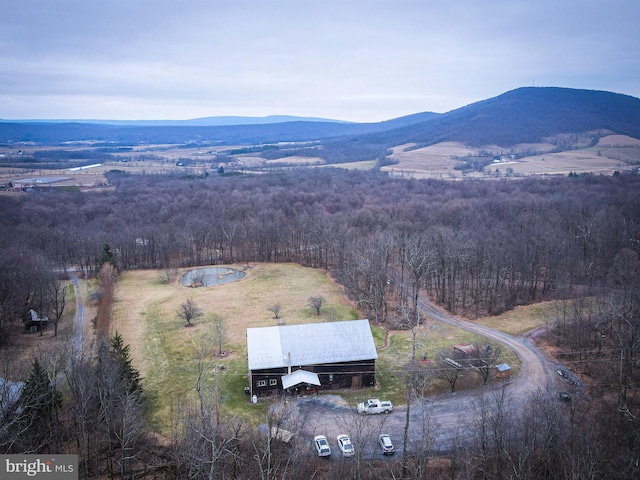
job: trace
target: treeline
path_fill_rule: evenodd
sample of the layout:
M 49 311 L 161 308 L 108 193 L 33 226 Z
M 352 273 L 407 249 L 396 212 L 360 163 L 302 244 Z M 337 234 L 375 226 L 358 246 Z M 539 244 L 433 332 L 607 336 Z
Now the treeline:
M 292 121 L 283 123 L 242 125 L 214 126 L 158 126 L 116 125 L 81 123 L 22 123 L 0 122 L 0 142 L 5 143 L 33 142 L 42 145 L 58 145 L 70 141 L 88 141 L 107 146 L 133 146 L 142 144 L 173 144 L 224 145 L 248 145 L 266 143 L 316 141 L 320 139 L 380 131 L 389 128 L 394 123 L 346 123 L 319 121 Z
M 94 150 L 71 151 L 67 150 L 37 150 L 33 152 L 21 154 L 13 154 L 0 158 L 0 166 L 7 168 L 48 169 L 56 170 L 74 168 L 86 165 L 89 162 L 102 162 L 110 160 L 114 160 L 114 156 L 101 149 Z
M 319 170 L 299 170 L 281 174 L 183 179 L 165 176 L 110 175 L 115 190 L 88 194 L 41 189 L 25 197 L 0 197 L 0 246 L 6 254 L 1 257 L 0 284 L 11 285 L 16 282 L 6 275 L 29 275 L 36 262 L 59 266 L 75 266 L 89 274 L 95 272 L 105 243 L 112 248 L 117 269 L 166 268 L 242 262 L 291 262 L 332 270 L 350 294 L 377 321 L 385 321 L 388 295 L 395 292 L 411 297 L 421 287 L 450 311 L 474 316 L 497 313 L 534 300 L 609 286 L 612 266 L 627 250 L 637 255 L 640 245 L 640 176 L 562 178 L 455 182 L 392 179 L 382 174 Z M 0 302 L 11 302 L 26 295 L 1 295 Z M 413 293 L 401 291 L 408 283 Z M 17 310 L 5 307 L 2 314 Z

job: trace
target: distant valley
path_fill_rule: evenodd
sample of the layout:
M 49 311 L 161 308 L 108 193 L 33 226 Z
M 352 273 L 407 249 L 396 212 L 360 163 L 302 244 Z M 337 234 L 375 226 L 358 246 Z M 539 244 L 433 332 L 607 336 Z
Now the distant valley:
M 207 172 L 263 172 L 275 169 L 334 166 L 350 169 L 377 169 L 399 177 L 460 179 L 467 178 L 518 177 L 534 175 L 606 174 L 637 169 L 640 164 L 640 99 L 609 92 L 546 87 L 525 87 L 442 114 L 425 112 L 376 123 L 352 123 L 316 118 L 283 116 L 261 117 L 213 117 L 183 121 L 88 121 L 84 123 L 57 121 L 0 122 L 0 183 L 26 174 L 69 175 L 68 169 L 94 165 L 91 171 L 84 171 L 82 177 L 101 175 L 110 170 L 184 173 L 201 176 Z M 88 184 L 101 183 L 95 177 L 82 183 L 75 174 L 65 182 Z

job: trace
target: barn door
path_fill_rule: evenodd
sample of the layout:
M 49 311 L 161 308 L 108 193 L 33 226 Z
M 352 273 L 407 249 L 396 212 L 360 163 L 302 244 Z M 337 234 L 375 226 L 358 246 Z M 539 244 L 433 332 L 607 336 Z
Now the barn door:
M 362 386 L 362 376 L 358 375 L 356 376 L 352 376 L 352 388 L 361 388 Z

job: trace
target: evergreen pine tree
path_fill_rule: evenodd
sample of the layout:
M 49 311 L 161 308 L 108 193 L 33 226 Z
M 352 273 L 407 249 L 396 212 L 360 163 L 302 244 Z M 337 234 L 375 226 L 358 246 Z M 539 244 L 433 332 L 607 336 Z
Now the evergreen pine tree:
M 31 372 L 22 390 L 20 398 L 20 410 L 18 422 L 20 434 L 15 445 L 21 445 L 21 451 L 37 451 L 48 445 L 53 433 L 53 428 L 55 421 L 55 414 L 62 404 L 62 395 L 51 384 L 47 373 L 36 357 L 33 363 Z
M 112 265 L 116 271 L 118 270 L 115 259 L 115 256 L 108 243 L 103 246 L 103 250 L 99 258 L 98 263 L 98 270 L 101 270 L 104 264 L 108 263 Z
M 125 345 L 122 337 L 120 333 L 116 331 L 110 342 L 111 352 L 119 370 L 119 380 L 128 384 L 129 392 L 131 393 L 135 392 L 142 393 L 143 389 L 141 383 L 141 379 L 139 371 L 133 366 L 131 357 L 130 356 L 130 345 Z

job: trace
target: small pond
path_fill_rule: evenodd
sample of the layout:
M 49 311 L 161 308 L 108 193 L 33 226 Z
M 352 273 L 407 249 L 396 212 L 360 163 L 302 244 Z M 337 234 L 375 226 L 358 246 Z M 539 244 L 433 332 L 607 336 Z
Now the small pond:
M 188 271 L 182 276 L 181 282 L 183 287 L 197 287 L 218 285 L 235 281 L 243 278 L 246 274 L 245 272 L 227 267 L 209 267 L 207 268 L 201 268 Z

